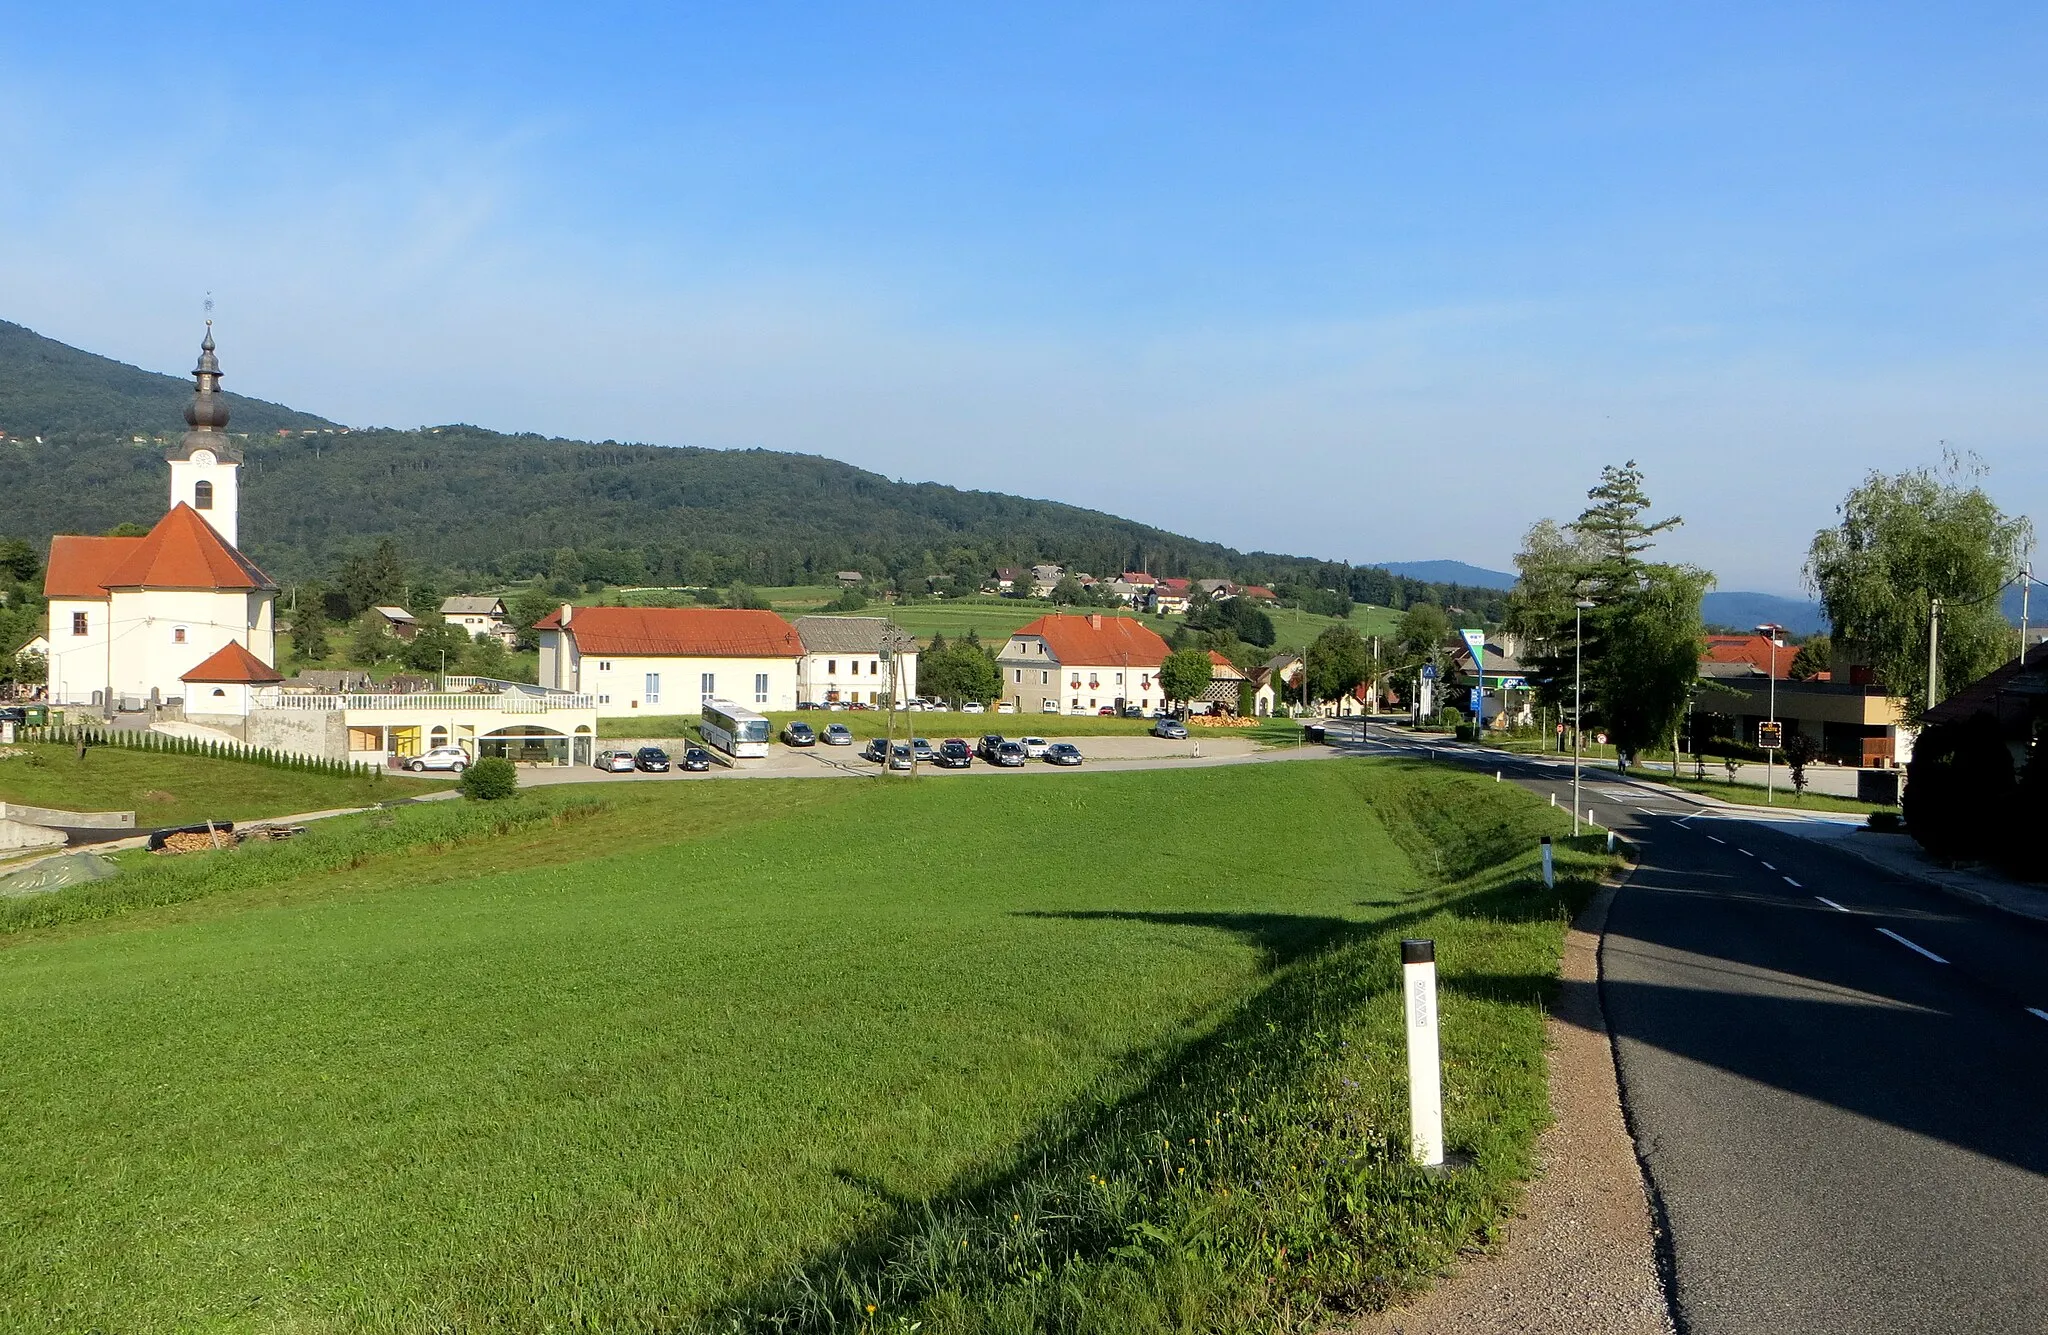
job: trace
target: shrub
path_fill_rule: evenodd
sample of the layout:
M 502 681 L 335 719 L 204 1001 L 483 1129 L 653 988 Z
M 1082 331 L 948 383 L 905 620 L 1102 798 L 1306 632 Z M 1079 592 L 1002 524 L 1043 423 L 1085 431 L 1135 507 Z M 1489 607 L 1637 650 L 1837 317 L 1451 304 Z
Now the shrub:
M 1439 726 L 1446 729 L 1452 729 L 1464 722 L 1464 716 L 1460 710 L 1450 706 L 1445 706 L 1439 710 L 1438 722 Z
M 1867 820 L 1868 829 L 1879 832 L 1897 832 L 1902 828 L 1903 822 L 1898 812 L 1878 810 L 1870 813 Z
M 465 797 L 481 801 L 499 800 L 512 796 L 519 786 L 516 768 L 510 760 L 500 757 L 486 757 L 477 761 L 464 772 L 459 782 L 459 789 Z
M 2000 855 L 2015 796 L 2014 766 L 1995 719 L 1986 712 L 1960 722 L 1935 724 L 1925 729 L 1915 744 L 1901 805 L 1908 831 L 1933 856 L 1947 860 L 1983 859 Z

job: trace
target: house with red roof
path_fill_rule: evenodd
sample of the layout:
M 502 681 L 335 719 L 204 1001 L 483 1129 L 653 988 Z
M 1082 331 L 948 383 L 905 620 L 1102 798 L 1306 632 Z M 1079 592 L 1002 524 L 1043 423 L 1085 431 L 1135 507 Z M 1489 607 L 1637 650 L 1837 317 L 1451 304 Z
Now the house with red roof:
M 1084 615 L 1057 613 L 1038 618 L 1013 633 L 997 660 L 1003 679 L 1004 698 L 1012 702 L 1019 714 L 1051 713 L 1092 714 L 1103 708 L 1155 710 L 1166 702 L 1156 674 L 1171 649 L 1161 637 L 1133 617 L 1094 613 Z
M 236 547 L 238 474 L 243 452 L 225 432 L 229 408 L 218 387 L 220 373 L 210 329 L 201 346 L 194 397 L 185 414 L 190 428 L 166 456 L 170 467 L 169 512 L 143 537 L 59 535 L 52 539 L 46 571 L 49 698 L 55 703 L 112 711 L 188 699 L 187 674 L 232 646 L 267 669 L 275 661 L 274 582 Z M 209 686 L 206 698 L 190 700 L 195 712 L 206 713 L 212 687 L 221 683 L 200 683 Z
M 1184 614 L 1190 606 L 1191 584 L 1189 579 L 1177 577 L 1163 577 L 1156 581 L 1149 598 L 1149 609 L 1160 615 Z
M 539 680 L 542 687 L 593 697 L 599 717 L 696 714 L 713 698 L 761 711 L 795 709 L 798 697 L 798 669 L 806 649 L 795 627 L 773 611 L 716 608 L 580 607 L 564 604 L 535 624 L 539 634 Z

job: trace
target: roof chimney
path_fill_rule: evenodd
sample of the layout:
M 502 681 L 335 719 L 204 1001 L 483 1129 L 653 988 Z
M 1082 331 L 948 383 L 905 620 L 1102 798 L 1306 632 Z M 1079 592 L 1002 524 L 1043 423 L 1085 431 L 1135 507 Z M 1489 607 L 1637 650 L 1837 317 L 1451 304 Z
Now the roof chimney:
M 1092 629 L 1100 630 L 1102 626 L 1102 616 L 1098 613 L 1090 613 L 1087 618 Z
M 559 620 L 562 627 L 566 629 L 570 625 L 573 613 L 573 604 L 563 603 L 559 612 Z

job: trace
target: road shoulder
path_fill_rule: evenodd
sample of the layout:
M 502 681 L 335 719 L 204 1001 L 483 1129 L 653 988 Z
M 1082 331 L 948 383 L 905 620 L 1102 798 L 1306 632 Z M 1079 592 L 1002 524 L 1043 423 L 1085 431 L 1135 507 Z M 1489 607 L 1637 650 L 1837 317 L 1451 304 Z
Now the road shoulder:
M 1588 1335 L 1669 1335 L 1672 1329 L 1657 1262 L 1654 1224 L 1631 1136 L 1623 1118 L 1613 1054 L 1599 998 L 1599 943 L 1614 889 L 1607 886 L 1595 898 L 1566 935 L 1558 1007 L 1549 1022 L 1549 1081 L 1554 1123 L 1538 1141 L 1538 1172 L 1500 1248 L 1467 1258 L 1454 1273 L 1409 1305 L 1372 1315 L 1339 1328 L 1346 1335 L 1520 1335 L 1530 1332 L 1584 1332 Z

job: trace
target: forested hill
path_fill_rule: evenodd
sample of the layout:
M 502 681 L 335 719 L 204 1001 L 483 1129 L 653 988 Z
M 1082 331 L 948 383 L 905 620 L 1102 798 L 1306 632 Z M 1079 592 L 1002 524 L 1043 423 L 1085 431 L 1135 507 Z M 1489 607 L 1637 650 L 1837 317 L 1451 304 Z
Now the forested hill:
M 970 592 L 998 565 L 1051 561 L 1101 575 L 1126 569 L 1338 591 L 1356 600 L 1403 606 L 1419 599 L 1460 604 L 1462 591 L 1336 563 L 1235 550 L 1077 506 L 927 483 L 904 483 L 817 456 L 560 440 L 458 425 L 414 431 L 340 429 L 281 407 L 237 398 L 231 424 L 246 452 L 240 511 L 242 546 L 281 581 L 330 578 L 343 561 L 389 538 L 416 570 L 444 572 L 455 581 L 543 576 L 574 582 L 778 585 L 827 582 L 841 569 L 921 591 L 933 582 Z M 103 532 L 121 523 L 152 523 L 163 513 L 168 486 L 162 448 L 179 434 L 190 382 L 141 372 L 0 323 L 0 469 L 0 536 L 26 538 L 39 550 L 54 532 Z M 121 404 L 146 405 L 155 431 Z M 79 405 L 55 407 L 69 393 Z
M 43 436 L 46 440 L 79 434 L 124 435 L 183 432 L 183 412 L 192 394 L 192 379 L 150 372 L 52 340 L 16 324 L 0 320 L 0 431 L 10 438 Z M 279 405 L 229 392 L 231 429 L 238 432 L 272 432 L 284 428 L 327 427 L 329 421 Z M 200 331 L 195 330 L 189 353 L 196 361 Z

